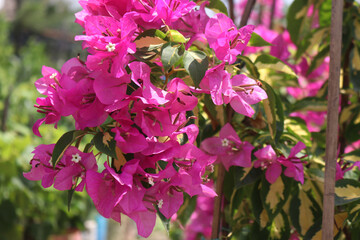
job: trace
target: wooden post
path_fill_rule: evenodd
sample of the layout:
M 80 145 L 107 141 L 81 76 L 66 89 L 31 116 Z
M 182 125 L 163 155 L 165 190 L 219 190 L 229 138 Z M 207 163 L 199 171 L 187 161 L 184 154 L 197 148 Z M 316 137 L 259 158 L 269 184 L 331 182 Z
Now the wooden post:
M 333 239 L 334 219 L 334 209 L 335 205 L 334 203 L 335 185 L 336 163 L 337 158 L 338 138 L 339 96 L 339 83 L 340 79 L 342 34 L 342 24 L 343 4 L 343 0 L 332 0 L 331 28 L 330 45 L 330 72 L 328 86 L 328 105 L 327 120 L 326 141 L 325 164 L 325 172 L 324 195 L 323 206 L 322 229 L 322 239 L 325 240 Z

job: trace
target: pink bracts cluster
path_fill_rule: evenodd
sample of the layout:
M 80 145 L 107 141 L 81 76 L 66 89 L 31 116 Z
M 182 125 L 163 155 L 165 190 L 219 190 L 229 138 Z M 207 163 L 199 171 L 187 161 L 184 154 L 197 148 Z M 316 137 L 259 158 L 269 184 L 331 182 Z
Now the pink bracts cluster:
M 99 0 L 79 1 L 84 10 L 76 14 L 76 20 L 84 29 L 83 35 L 77 36 L 76 40 L 82 41 L 89 54 L 85 62 L 73 57 L 65 63 L 60 71 L 43 66 L 43 77 L 35 82 L 38 91 L 46 97 L 38 98 L 35 107 L 45 116 L 36 122 L 33 128 L 34 133 L 41 137 L 39 127 L 43 124 L 57 124 L 61 117 L 73 116 L 77 130 L 82 130 L 84 135 L 101 135 L 104 148 L 110 148 L 109 142 L 115 142 L 113 149 L 117 156 L 107 156 L 103 171 L 99 173 L 96 158 L 89 148 L 84 153 L 72 146 L 68 147 L 55 165 L 52 160 L 54 145 L 40 145 L 35 149 L 30 172 L 23 175 L 30 180 L 41 180 L 44 187 L 54 186 L 57 190 L 71 190 L 81 191 L 85 187 L 100 214 L 120 222 L 122 213 L 136 221 L 139 235 L 146 237 L 150 235 L 154 226 L 157 212 L 169 219 L 175 214 L 183 203 L 184 193 L 212 198 L 217 194 L 206 184 L 215 162 L 221 162 L 228 170 L 231 166 L 252 167 L 251 155 L 254 148 L 250 143 L 241 140 L 230 124 L 226 124 L 222 129 L 219 136 L 206 139 L 199 149 L 195 144 L 199 129 L 195 124 L 190 124 L 194 117 L 186 115 L 198 105 L 198 98 L 208 93 L 215 105 L 229 104 L 237 113 L 251 117 L 255 112 L 251 105 L 266 99 L 267 95 L 258 82 L 244 75 L 235 75 L 227 69 L 245 49 L 254 29 L 251 25 L 238 29 L 226 15 L 219 13 L 210 18 L 205 13 L 206 2 L 197 8 L 194 2 L 186 0 L 136 0 L 131 1 Z M 183 44 L 185 50 L 201 42 L 209 45 L 217 59 L 209 65 L 197 88 L 186 83 L 185 78 L 173 77 L 164 67 L 159 54 L 149 61 L 138 58 L 137 37 L 148 30 L 159 30 L 168 35 L 170 29 L 176 30 L 188 39 Z M 284 174 L 303 183 L 302 162 L 294 156 L 301 148 L 297 145 L 288 158 L 272 156 L 275 162 L 287 167 Z M 261 153 L 253 165 L 257 167 L 269 160 Z M 276 166 L 271 174 L 270 183 L 281 174 Z M 157 69 L 161 69 L 161 73 L 152 74 Z M 169 71 L 181 70 L 172 67 Z M 187 140 L 180 141 L 185 135 Z

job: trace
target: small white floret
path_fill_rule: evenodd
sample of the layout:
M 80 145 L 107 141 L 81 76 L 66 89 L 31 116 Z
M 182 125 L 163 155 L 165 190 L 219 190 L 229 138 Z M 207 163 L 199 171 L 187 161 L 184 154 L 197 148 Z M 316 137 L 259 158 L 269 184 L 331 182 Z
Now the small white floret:
M 57 73 L 53 73 L 50 77 L 50 79 L 54 79 L 57 75 Z
M 159 200 L 157 205 L 159 209 L 161 209 L 163 205 L 163 199 L 161 199 Z
M 152 186 L 154 186 L 154 181 L 153 177 L 149 176 L 148 179 L 148 183 Z
M 112 52 L 115 51 L 115 47 L 116 45 L 110 42 L 109 42 L 107 46 L 106 44 L 106 48 L 108 52 Z
M 224 147 L 228 147 L 230 142 L 227 138 L 223 138 L 225 139 L 222 139 L 222 146 Z
M 77 153 L 75 154 L 73 154 L 72 157 L 71 161 L 75 162 L 76 163 L 80 162 L 81 158 L 81 156 Z

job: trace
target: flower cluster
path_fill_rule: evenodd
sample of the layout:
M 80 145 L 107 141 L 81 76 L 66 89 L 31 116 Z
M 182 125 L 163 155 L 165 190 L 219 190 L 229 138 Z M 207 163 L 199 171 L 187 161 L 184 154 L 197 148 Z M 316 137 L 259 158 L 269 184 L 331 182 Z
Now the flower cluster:
M 89 0 L 80 2 L 84 10 L 76 14 L 76 20 L 84 29 L 83 35 L 77 36 L 75 40 L 82 41 L 89 54 L 85 62 L 76 57 L 68 60 L 60 71 L 43 66 L 43 77 L 35 82 L 35 86 L 45 97 L 37 99 L 36 109 L 45 116 L 34 124 L 33 130 L 36 135 L 41 136 L 39 128 L 42 124 L 57 124 L 61 117 L 73 116 L 76 129 L 82 133 L 79 143 L 84 135 L 95 135 L 84 152 L 70 144 L 61 147 L 61 140 L 55 145 L 40 145 L 35 149 L 30 172 L 23 175 L 30 180 L 41 180 L 44 187 L 54 186 L 57 190 L 71 190 L 81 191 L 85 187 L 100 215 L 120 222 L 122 213 L 136 221 L 139 235 L 146 237 L 150 235 L 154 226 L 157 212 L 170 219 L 183 203 L 184 193 L 206 197 L 216 197 L 214 190 L 206 185 L 208 174 L 212 172 L 213 163 L 220 162 L 228 169 L 232 166 L 251 167 L 251 153 L 254 148 L 250 143 L 241 140 L 229 123 L 222 128 L 219 137 L 206 138 L 199 149 L 195 144 L 199 130 L 193 122 L 193 112 L 203 94 L 209 94 L 215 105 L 229 104 L 235 112 L 251 117 L 255 112 L 251 105 L 266 99 L 267 95 L 258 81 L 232 71 L 228 67 L 235 63 L 238 55 L 243 53 L 255 27 L 250 25 L 237 29 L 233 21 L 221 12 L 210 18 L 205 12 L 206 2 L 199 6 L 189 0 L 143 0 L 137 1 Z M 163 57 L 164 48 L 168 43 L 176 49 L 171 56 L 192 48 L 214 61 L 205 61 L 206 67 L 198 84 L 189 84 L 189 69 L 183 70 L 181 59 L 165 61 Z M 303 183 L 302 170 L 294 154 L 286 158 L 280 157 L 276 160 L 288 168 L 284 173 Z M 107 155 L 103 170 L 99 173 L 96 158 L 90 150 L 95 146 L 99 152 L 96 156 Z M 144 44 L 140 38 L 158 42 L 145 46 L 148 55 L 140 55 Z M 201 45 L 210 47 L 214 53 L 206 55 L 202 50 Z M 57 148 L 62 149 L 60 160 L 53 159 Z M 182 40 L 173 40 L 175 32 Z M 160 32 L 163 38 L 149 33 Z M 202 61 L 193 57 L 198 64 Z M 265 160 L 259 155 L 260 162 Z

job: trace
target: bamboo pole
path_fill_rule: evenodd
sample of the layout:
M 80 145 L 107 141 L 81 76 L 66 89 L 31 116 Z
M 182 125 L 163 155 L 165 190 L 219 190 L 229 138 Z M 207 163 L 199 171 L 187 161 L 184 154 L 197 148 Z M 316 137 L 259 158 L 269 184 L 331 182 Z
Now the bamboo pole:
M 323 201 L 322 232 L 322 239 L 325 240 L 333 239 L 334 219 L 334 210 L 335 202 L 334 204 L 335 184 L 336 164 L 337 154 L 338 138 L 339 94 L 339 85 L 341 62 L 342 23 L 343 5 L 343 0 L 332 0 L 331 28 L 330 45 L 330 72 L 328 86 L 328 105 L 327 120 L 326 141 L 325 164 L 324 200 Z

